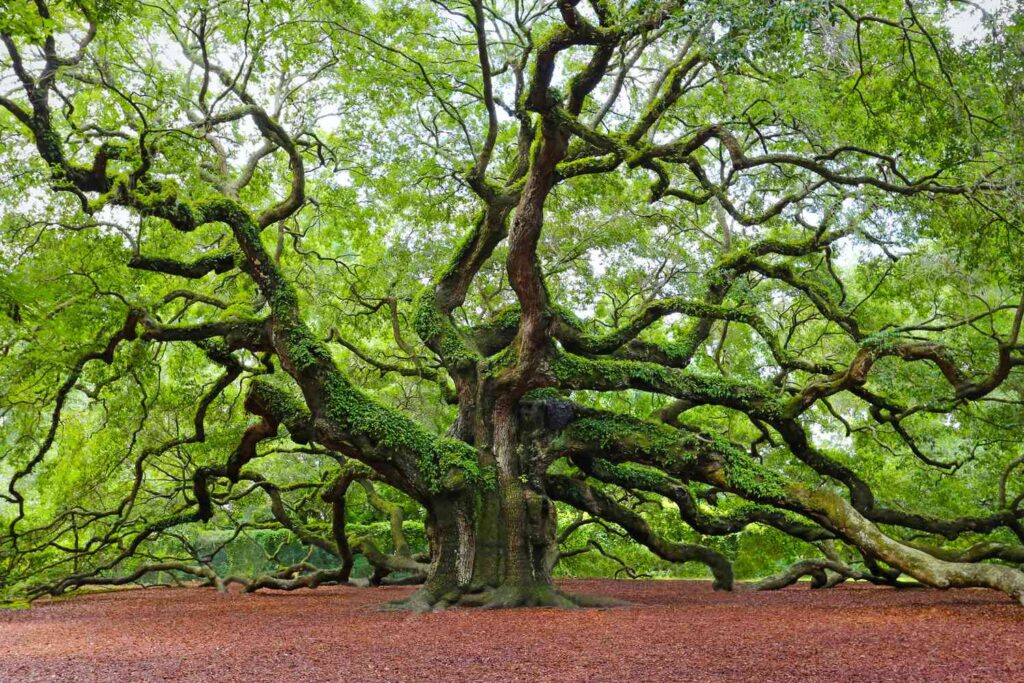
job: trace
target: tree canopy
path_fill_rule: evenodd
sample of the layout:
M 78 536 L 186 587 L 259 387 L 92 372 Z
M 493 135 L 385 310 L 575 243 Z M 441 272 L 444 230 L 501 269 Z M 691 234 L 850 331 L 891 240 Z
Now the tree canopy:
M 379 581 L 422 582 L 405 606 L 588 604 L 553 587 L 552 576 L 586 554 L 634 576 L 638 546 L 666 563 L 705 565 L 721 589 L 733 588 L 736 544 L 759 533 L 796 564 L 754 586 L 774 588 L 810 574 L 818 586 L 848 580 L 994 588 L 1024 602 L 1024 449 L 1022 209 L 1024 14 L 1009 2 L 985 10 L 957 0 L 725 0 L 362 2 L 344 0 L 16 0 L 0 17 L 0 573 L 5 591 L 35 597 L 162 574 L 257 590 L 349 581 L 360 557 Z M 230 574 L 213 561 L 232 542 L 273 532 L 264 570 Z M 967 37 L 952 29 L 967 14 L 978 24 Z

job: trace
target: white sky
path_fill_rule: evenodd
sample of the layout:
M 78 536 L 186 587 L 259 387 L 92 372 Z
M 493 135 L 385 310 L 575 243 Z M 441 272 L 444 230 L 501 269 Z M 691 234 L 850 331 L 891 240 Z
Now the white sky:
M 966 4 L 963 10 L 952 13 L 947 22 L 955 40 L 960 43 L 982 37 L 984 30 L 981 23 L 982 13 L 977 9 Z M 1002 5 L 1002 0 L 974 0 L 974 4 L 988 12 L 994 12 Z

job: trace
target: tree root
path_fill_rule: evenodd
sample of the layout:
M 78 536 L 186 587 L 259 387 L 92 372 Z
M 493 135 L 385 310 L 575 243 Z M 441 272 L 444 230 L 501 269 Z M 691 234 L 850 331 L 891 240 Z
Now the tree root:
M 420 614 L 444 610 L 458 602 L 462 594 L 457 588 L 449 587 L 436 588 L 425 584 L 407 598 L 399 600 L 387 602 L 378 607 L 383 611 L 409 611 Z
M 485 609 L 505 609 L 527 607 L 548 607 L 568 609 L 583 608 L 609 608 L 629 604 L 617 599 L 599 595 L 568 593 L 548 584 L 505 584 L 496 588 L 476 591 L 449 590 L 440 594 L 424 587 L 402 600 L 385 603 L 380 609 L 388 611 L 411 611 L 421 614 L 456 607 L 475 607 Z

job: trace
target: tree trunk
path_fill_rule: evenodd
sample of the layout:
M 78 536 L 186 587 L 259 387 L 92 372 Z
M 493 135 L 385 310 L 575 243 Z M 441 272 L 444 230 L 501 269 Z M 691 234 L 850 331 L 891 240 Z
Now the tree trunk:
M 552 575 L 553 560 L 557 552 L 557 516 L 554 502 L 546 495 L 536 462 L 543 456 L 530 441 L 531 430 L 524 428 L 516 409 L 499 403 L 488 416 L 489 438 L 481 441 L 479 429 L 477 446 L 492 455 L 496 473 L 494 485 L 487 490 L 453 496 L 439 496 L 428 502 L 428 535 L 431 548 L 431 564 L 425 584 L 410 598 L 392 606 L 422 611 L 443 608 L 457 603 L 490 607 L 541 606 L 575 606 L 581 604 L 596 604 L 592 599 L 565 595 L 554 586 Z

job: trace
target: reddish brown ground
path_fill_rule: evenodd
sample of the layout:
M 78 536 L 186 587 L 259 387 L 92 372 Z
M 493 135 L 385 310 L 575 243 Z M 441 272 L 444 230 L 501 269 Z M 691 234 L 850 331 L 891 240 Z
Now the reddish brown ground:
M 801 586 L 774 593 L 715 593 L 703 582 L 572 581 L 565 585 L 569 590 L 608 594 L 631 601 L 632 606 L 607 610 L 564 611 L 545 609 L 482 611 L 459 610 L 422 616 L 377 611 L 379 603 L 408 594 L 409 588 L 364 589 L 341 587 L 283 594 L 221 595 L 209 589 L 157 589 L 88 595 L 18 611 L 0 612 L 0 681 L 470 681 L 1024 681 L 1024 609 L 989 591 L 896 590 L 850 586 L 816 592 Z

